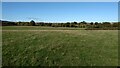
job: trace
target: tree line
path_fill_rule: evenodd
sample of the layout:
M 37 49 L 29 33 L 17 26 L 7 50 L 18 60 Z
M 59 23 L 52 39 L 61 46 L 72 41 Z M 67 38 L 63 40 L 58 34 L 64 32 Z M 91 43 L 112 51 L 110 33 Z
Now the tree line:
M 2 21 L 2 26 L 43 26 L 56 27 L 70 27 L 81 28 L 85 28 L 86 30 L 89 29 L 87 30 L 100 29 L 118 29 L 118 28 L 120 24 L 119 25 L 120 22 L 91 22 L 89 23 L 84 21 L 80 22 L 74 22 L 76 21 L 72 22 L 60 23 L 50 23 L 40 22 L 34 23 L 36 22 L 32 20 L 29 22 L 14 22 L 6 21 Z
M 22 21 L 16 22 L 6 21 L 2 21 L 2 26 L 35 26 L 36 23 L 32 20 L 29 22 L 20 22 Z

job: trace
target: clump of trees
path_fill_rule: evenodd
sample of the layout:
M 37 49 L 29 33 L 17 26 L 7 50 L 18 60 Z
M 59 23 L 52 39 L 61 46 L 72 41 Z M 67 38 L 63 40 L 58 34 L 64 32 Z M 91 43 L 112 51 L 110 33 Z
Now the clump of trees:
M 86 30 L 117 30 L 120 24 L 118 23 L 120 22 L 115 22 L 109 23 L 111 22 L 104 22 L 100 23 L 96 22 L 94 23 L 90 23 L 89 27 L 86 28 Z
M 31 19 L 30 23 L 27 23 L 31 26 L 35 26 L 35 22 L 32 20 Z
M 17 22 L 3 21 L 2 22 L 2 26 L 43 26 L 56 27 L 68 27 L 75 28 L 73 27 L 78 28 L 85 28 L 87 30 L 114 30 L 118 29 L 119 25 L 120 27 L 120 22 L 110 22 L 112 23 L 108 22 L 91 22 L 89 23 L 84 21 L 80 22 L 74 22 L 76 21 L 72 22 L 60 23 L 50 23 L 42 22 L 38 22 L 34 23 L 36 22 L 32 20 L 29 22 L 19 22 L 21 21 Z
M 2 21 L 0 19 L 0 26 L 2 26 Z
M 35 22 L 32 20 L 29 22 L 20 22 L 22 21 L 16 22 L 17 24 L 17 26 L 35 26 Z
M 29 22 L 20 22 L 22 21 L 16 22 L 6 21 L 2 21 L 2 26 L 35 26 L 37 24 L 32 20 Z
M 2 26 L 16 26 L 17 24 L 15 22 L 7 21 L 0 21 L 2 22 Z

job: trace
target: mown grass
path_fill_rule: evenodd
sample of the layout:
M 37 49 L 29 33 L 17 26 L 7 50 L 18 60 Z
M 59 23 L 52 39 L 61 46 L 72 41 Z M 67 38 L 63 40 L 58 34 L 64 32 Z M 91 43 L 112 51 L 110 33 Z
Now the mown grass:
M 118 31 L 116 30 L 74 30 L 76 29 L 72 30 L 66 29 L 68 30 L 64 30 L 65 28 L 60 29 L 59 27 L 58 29 L 62 31 L 58 31 L 57 32 L 57 28 L 52 28 L 53 29 L 46 28 L 44 27 L 46 31 L 42 31 L 43 29 L 38 28 L 34 27 L 24 27 L 24 29 L 20 27 L 3 27 L 2 38 L 2 61 L 3 66 L 117 66 L 118 64 Z M 27 32 L 27 28 L 31 28 L 28 30 L 33 29 L 38 31 L 28 31 Z M 13 30 L 17 30 L 18 29 L 19 31 L 10 31 Z M 55 29 L 56 31 L 49 31 Z M 25 28 L 25 31 L 21 31 L 20 30 L 24 30 Z M 3 31 L 6 30 L 8 31 Z M 16 29 L 13 29 L 14 28 Z
M 68 27 L 49 27 L 45 26 L 47 27 L 43 26 L 4 26 L 3 29 L 6 30 L 84 30 L 86 28 L 82 28 Z

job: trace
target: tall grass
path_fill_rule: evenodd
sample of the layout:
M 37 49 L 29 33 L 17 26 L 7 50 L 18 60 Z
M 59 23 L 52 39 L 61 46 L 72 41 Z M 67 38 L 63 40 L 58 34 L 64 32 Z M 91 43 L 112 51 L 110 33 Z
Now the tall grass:
M 41 31 L 44 30 L 39 28 L 33 27 L 31 27 L 31 29 L 34 29 L 38 31 L 28 31 L 30 27 L 23 27 L 25 28 L 18 27 L 3 27 L 2 41 L 3 43 L 2 47 L 3 55 L 3 62 L 2 60 L 3 66 L 117 66 L 118 64 L 118 34 L 117 30 L 76 30 L 63 30 L 62 32 L 63 27 L 62 29 L 58 28 L 58 29 L 62 31 L 58 31 L 57 32 L 57 28 L 53 28 L 51 29 L 47 28 L 43 29 L 47 31 Z M 19 29 L 20 28 L 23 30 L 25 29 L 26 31 L 22 31 L 21 32 Z M 19 31 L 13 31 L 10 30 L 14 30 L 13 28 L 16 30 L 17 30 L 17 28 Z M 56 31 L 49 31 L 55 29 Z M 3 31 L 6 30 L 8 31 Z

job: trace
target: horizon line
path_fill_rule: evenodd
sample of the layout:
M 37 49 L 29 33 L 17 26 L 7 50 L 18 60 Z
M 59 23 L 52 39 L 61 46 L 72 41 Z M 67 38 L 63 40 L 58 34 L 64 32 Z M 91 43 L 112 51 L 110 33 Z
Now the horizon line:
M 79 22 L 77 23 L 82 22 L 84 21 L 87 23 L 89 23 L 94 22 L 92 23 L 96 22 L 100 22 L 98 23 L 103 22 L 111 22 L 109 23 L 116 22 L 120 22 L 118 21 L 85 21 L 86 20 L 80 21 L 37 21 L 33 20 L 34 21 L 37 23 L 41 22 L 48 23 L 61 23 L 74 22 Z M 4 21 L 15 22 L 30 22 L 31 20 L 29 21 L 16 21 L 4 20 L 0 20 L 0 21 Z

